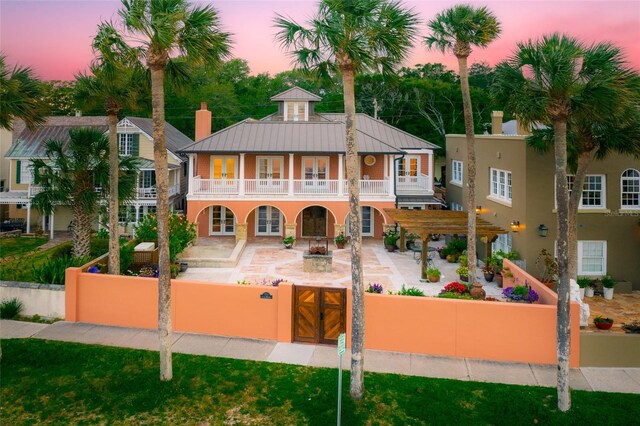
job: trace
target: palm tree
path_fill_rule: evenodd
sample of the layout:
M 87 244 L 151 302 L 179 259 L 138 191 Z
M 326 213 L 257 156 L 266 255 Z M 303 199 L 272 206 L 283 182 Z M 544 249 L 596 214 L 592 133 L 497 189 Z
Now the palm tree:
M 76 76 L 76 91 L 75 96 L 78 105 L 83 108 L 93 108 L 99 105 L 103 107 L 108 117 L 110 154 L 109 162 L 110 190 L 108 205 L 109 217 L 109 274 L 120 274 L 119 221 L 119 199 L 118 195 L 119 159 L 119 149 L 117 135 L 118 115 L 123 108 L 137 109 L 144 86 L 145 81 L 138 60 L 138 52 L 129 48 L 114 31 L 113 25 L 103 23 L 98 26 L 98 33 L 94 39 L 92 47 L 97 56 L 90 67 L 91 75 L 81 73 Z
M 46 106 L 43 100 L 45 93 L 44 89 L 40 81 L 33 76 L 33 71 L 29 68 L 15 66 L 12 70 L 8 69 L 5 63 L 6 59 L 4 55 L 0 55 L 0 128 L 11 130 L 13 129 L 13 122 L 16 118 L 24 120 L 27 127 L 32 128 L 45 121 L 46 111 Z
M 365 325 L 364 320 L 364 285 L 362 276 L 358 154 L 355 134 L 356 128 L 354 81 L 356 74 L 368 71 L 377 71 L 386 74 L 393 73 L 396 65 L 404 59 L 415 35 L 418 20 L 413 12 L 404 8 L 399 2 L 383 0 L 322 0 L 314 18 L 304 27 L 279 15 L 275 18 L 275 25 L 279 30 L 277 38 L 284 48 L 291 49 L 291 55 L 301 67 L 327 75 L 338 73 L 342 76 L 346 122 L 346 164 L 348 179 L 349 211 L 349 223 L 352 240 L 351 252 L 353 300 L 352 329 L 351 397 L 361 399 L 364 393 L 363 358 Z
M 46 159 L 32 159 L 34 174 L 34 182 L 42 187 L 42 191 L 33 197 L 32 203 L 37 210 L 44 214 L 51 214 L 57 205 L 68 205 L 72 207 L 74 222 L 72 256 L 77 257 L 88 257 L 90 253 L 90 239 L 92 231 L 92 223 L 97 213 L 99 202 L 109 195 L 109 139 L 97 129 L 89 128 L 69 130 L 69 140 L 68 145 L 63 141 L 51 140 L 46 143 Z M 119 193 L 121 203 L 129 199 L 134 195 L 137 164 L 136 159 L 124 157 L 120 160 L 119 167 L 121 174 Z
M 500 24 L 490 10 L 485 7 L 475 8 L 469 5 L 457 5 L 449 9 L 445 10 L 427 24 L 432 33 L 423 40 L 429 49 L 437 49 L 443 52 L 452 51 L 458 60 L 460 82 L 462 94 L 467 150 L 467 193 L 468 233 L 467 258 L 471 283 L 475 283 L 477 258 L 476 249 L 476 207 L 475 186 L 476 168 L 475 145 L 475 133 L 472 104 L 470 94 L 467 60 L 472 51 L 472 46 L 485 47 L 499 36 L 501 30 Z
M 160 380 L 172 380 L 172 365 L 171 346 L 172 342 L 169 246 L 168 224 L 169 216 L 168 191 L 168 171 L 165 132 L 164 92 L 165 70 L 175 69 L 179 62 L 171 58 L 172 52 L 178 52 L 183 60 L 189 63 L 201 63 L 216 64 L 229 55 L 229 34 L 221 31 L 217 11 L 210 6 L 193 6 L 186 0 L 122 0 L 123 8 L 118 11 L 123 20 L 126 37 L 141 47 L 144 52 L 144 58 L 151 75 L 152 111 L 155 168 L 156 174 L 159 263 L 159 316 L 160 356 Z
M 568 411 L 571 405 L 569 383 L 570 316 L 569 257 L 569 197 L 567 179 L 567 128 L 573 119 L 594 123 L 605 122 L 617 112 L 618 98 L 615 94 L 620 81 L 605 71 L 612 65 L 607 63 L 611 58 L 599 46 L 587 47 L 574 38 L 554 33 L 539 40 L 520 43 L 514 55 L 496 67 L 496 79 L 494 87 L 497 97 L 527 125 L 538 122 L 551 124 L 554 132 L 555 182 L 558 233 L 557 242 L 557 253 L 559 274 L 557 335 L 558 339 L 558 406 L 561 411 Z

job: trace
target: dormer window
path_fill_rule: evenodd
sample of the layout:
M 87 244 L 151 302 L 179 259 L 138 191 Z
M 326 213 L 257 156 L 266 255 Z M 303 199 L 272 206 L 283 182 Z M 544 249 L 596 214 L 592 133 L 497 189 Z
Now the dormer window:
M 284 114 L 284 121 L 308 121 L 308 102 L 296 102 L 286 101 L 285 103 Z

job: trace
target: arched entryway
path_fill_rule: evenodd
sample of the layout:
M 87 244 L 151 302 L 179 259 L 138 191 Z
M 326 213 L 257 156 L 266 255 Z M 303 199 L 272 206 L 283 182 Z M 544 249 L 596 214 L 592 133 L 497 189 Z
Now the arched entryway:
M 257 236 L 283 236 L 286 219 L 281 210 L 274 206 L 270 205 L 262 205 L 255 208 L 248 216 L 246 222 L 248 224 L 250 237 Z
M 382 212 L 374 207 L 364 205 L 366 206 L 361 206 L 361 235 L 364 237 L 374 237 L 381 238 L 384 229 L 384 225 L 387 223 L 386 218 Z M 345 218 L 345 229 L 346 235 L 350 235 L 349 228 L 349 214 Z
M 236 234 L 236 215 L 231 209 L 223 205 L 213 205 L 205 208 L 199 213 L 197 218 L 198 228 L 198 237 L 217 236 L 232 236 Z
M 297 217 L 298 229 L 298 236 L 305 237 L 327 236 L 332 237 L 334 234 L 335 222 L 335 218 L 331 211 L 325 207 L 315 205 L 304 208 Z

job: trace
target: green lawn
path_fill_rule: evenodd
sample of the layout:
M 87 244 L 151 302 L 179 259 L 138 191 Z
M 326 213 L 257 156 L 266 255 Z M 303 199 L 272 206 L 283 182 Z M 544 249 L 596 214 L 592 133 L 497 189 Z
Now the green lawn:
M 33 267 L 37 267 L 41 265 L 48 259 L 70 253 L 72 242 L 67 242 L 43 251 L 39 251 L 30 255 L 21 257 L 18 259 L 4 263 L 0 269 L 0 279 L 3 280 L 27 282 L 34 282 L 33 275 Z
M 306 424 L 327 426 L 336 422 L 337 370 L 312 368 L 277 364 L 174 354 L 174 380 L 167 383 L 158 380 L 158 354 L 154 352 L 29 339 L 2 340 L 0 415 L 3 424 L 254 424 L 259 425 Z M 423 378 L 386 374 L 365 374 L 366 395 L 363 401 L 354 404 L 348 396 L 348 373 L 344 372 L 343 425 L 377 424 L 502 424 L 506 425 L 561 424 L 630 424 L 640 419 L 640 395 L 632 395 L 573 391 L 573 410 L 568 414 L 557 413 L 554 389 Z
M 18 238 L 10 238 L 0 239 L 0 258 L 26 253 L 42 245 L 48 241 L 48 239 L 38 237 L 34 238 L 26 237 L 20 237 Z

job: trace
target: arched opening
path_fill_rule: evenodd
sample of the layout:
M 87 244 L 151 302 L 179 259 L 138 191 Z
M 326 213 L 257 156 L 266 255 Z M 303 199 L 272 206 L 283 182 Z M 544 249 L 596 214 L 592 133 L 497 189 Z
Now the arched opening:
M 373 206 L 361 206 L 361 233 L 362 237 L 374 237 L 381 238 L 386 220 L 384 214 Z M 345 218 L 345 235 L 350 236 L 349 227 L 349 214 Z
M 283 236 L 286 221 L 286 217 L 277 207 L 270 205 L 262 205 L 257 207 L 248 214 L 246 222 L 248 225 L 248 237 L 273 236 Z
M 335 234 L 335 217 L 330 210 L 323 206 L 312 205 L 305 208 L 299 213 L 296 220 L 297 224 L 297 231 L 296 233 L 298 237 L 310 237 L 323 236 L 333 237 Z
M 198 237 L 219 236 L 234 236 L 236 231 L 236 215 L 231 209 L 223 205 L 212 205 L 201 210 L 197 217 L 198 231 Z

